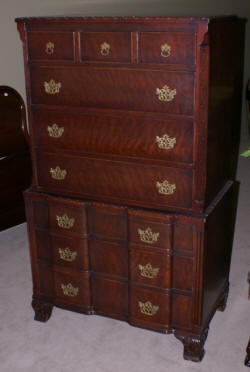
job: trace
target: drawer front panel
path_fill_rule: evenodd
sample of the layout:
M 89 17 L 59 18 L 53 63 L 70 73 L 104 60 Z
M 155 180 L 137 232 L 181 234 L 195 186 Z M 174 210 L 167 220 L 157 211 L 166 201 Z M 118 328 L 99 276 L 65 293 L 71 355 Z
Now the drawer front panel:
M 134 281 L 142 284 L 164 288 L 170 288 L 171 282 L 171 257 L 167 255 L 162 255 L 148 252 L 146 253 L 140 250 L 134 249 L 130 249 L 130 277 L 131 281 Z
M 98 313 L 102 313 L 109 316 L 113 316 L 119 318 L 123 318 L 127 316 L 128 310 L 128 285 L 126 282 L 104 278 L 103 276 L 92 275 L 92 288 L 93 304 L 95 309 Z
M 144 63 L 155 63 L 172 64 L 191 65 L 195 63 L 195 33 L 171 32 L 143 32 L 139 34 L 139 62 Z
M 36 145 L 39 147 L 48 149 L 60 149 L 77 150 L 85 152 L 114 154 L 126 156 L 130 156 L 188 163 L 192 163 L 193 159 L 193 124 L 191 120 L 181 120 L 183 121 L 151 119 L 143 116 L 137 117 L 127 117 L 119 115 L 99 115 L 79 114 L 46 110 L 34 110 L 32 115 L 35 128 L 34 132 Z
M 28 32 L 28 51 L 29 59 L 34 60 L 65 60 L 74 61 L 74 47 L 73 32 Z
M 54 272 L 55 288 L 55 293 L 56 299 L 70 303 L 82 306 L 91 306 L 90 287 L 90 279 L 88 273 L 74 273 L 76 272 L 68 273 L 64 273 L 57 271 Z
M 159 293 L 159 292 L 147 289 L 143 289 L 136 286 L 130 286 L 130 313 L 131 317 L 135 319 L 139 319 L 149 323 L 158 323 L 166 325 L 166 326 L 170 324 L 170 296 L 166 294 Z
M 50 227 L 52 231 L 56 231 L 59 233 L 65 233 L 69 234 L 74 233 L 78 234 L 83 235 L 87 233 L 86 220 L 86 213 L 84 207 L 77 207 L 73 205 L 61 203 L 56 203 L 50 202 L 49 209 L 49 215 Z
M 88 213 L 88 220 L 89 230 L 92 236 L 99 239 L 108 240 L 125 241 L 127 240 L 126 217 L 126 210 L 124 207 L 97 203 L 93 203 Z
M 84 197 L 90 196 L 94 198 L 108 198 L 130 202 L 134 204 L 138 202 L 147 202 L 147 204 L 156 204 L 162 206 L 172 206 L 190 208 L 192 200 L 192 170 L 178 169 L 117 162 L 83 158 L 70 156 L 62 156 L 45 153 L 38 155 L 38 183 L 48 191 L 59 192 L 74 192 L 78 193 Z M 54 172 L 59 173 L 59 179 L 54 177 Z M 60 179 L 63 171 L 64 178 Z
M 102 273 L 123 277 L 127 277 L 128 273 L 127 265 L 128 259 L 127 247 L 128 246 L 113 242 L 109 242 L 98 240 L 90 240 L 90 254 L 91 270 Z
M 193 73 L 183 72 L 172 72 L 124 69 L 113 69 L 103 68 L 102 70 L 93 68 L 71 67 L 60 67 L 52 68 L 31 66 L 31 98 L 33 104 L 39 104 L 81 106 L 119 109 L 140 110 L 150 112 L 158 112 L 189 115 L 193 115 L 194 89 Z
M 172 229 L 171 225 L 170 220 L 166 215 L 165 218 L 161 218 L 161 216 L 139 211 L 133 211 L 129 210 L 129 242 L 138 245 L 142 245 L 148 248 L 160 248 L 171 249 L 171 243 Z
M 86 61 L 117 62 L 124 62 L 131 63 L 131 32 L 81 32 L 81 57 L 82 61 Z
M 51 245 L 53 252 L 53 258 L 54 264 L 67 267 L 71 269 L 87 270 L 89 269 L 88 248 L 88 244 L 86 239 L 75 238 L 55 235 L 51 235 L 50 240 L 51 238 Z

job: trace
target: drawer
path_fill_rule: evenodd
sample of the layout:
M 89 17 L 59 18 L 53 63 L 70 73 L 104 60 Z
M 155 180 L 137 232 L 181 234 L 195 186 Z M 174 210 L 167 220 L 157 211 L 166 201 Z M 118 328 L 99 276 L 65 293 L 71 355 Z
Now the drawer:
M 136 286 L 130 286 L 130 315 L 133 320 L 137 319 L 149 324 L 149 325 L 160 324 L 167 326 L 170 324 L 170 295 L 166 294 L 156 291 L 148 289 L 141 288 Z
M 55 60 L 63 60 L 74 61 L 74 47 L 73 32 L 28 32 L 28 55 L 30 60 L 48 60 L 52 61 Z
M 74 150 L 92 153 L 99 153 L 155 159 L 187 163 L 193 163 L 193 140 L 194 142 L 193 121 L 185 119 L 180 120 L 164 120 L 140 116 L 116 115 L 80 114 L 50 110 L 33 110 L 32 115 L 34 126 L 35 145 L 41 148 L 48 149 L 61 149 Z
M 195 34 L 190 32 L 140 32 L 139 35 L 139 63 L 153 63 L 170 64 L 187 65 L 191 65 L 195 63 L 195 45 L 196 41 Z
M 81 32 L 81 61 L 110 62 L 118 62 L 131 63 L 131 32 Z
M 170 216 L 163 216 L 155 214 L 145 212 L 129 210 L 129 243 L 131 244 L 142 245 L 146 247 L 155 248 L 159 248 L 172 249 L 171 244 L 172 228 L 171 223 Z
M 78 306 L 82 306 L 86 307 L 91 305 L 90 286 L 90 278 L 89 273 L 81 273 L 73 272 L 67 273 L 59 271 L 55 271 L 54 273 L 55 291 L 56 301 L 64 302 L 68 304 L 74 304 Z
M 113 242 L 109 242 L 94 239 L 90 241 L 90 254 L 91 270 L 97 272 L 112 275 L 123 277 L 127 278 L 128 274 L 127 261 L 128 263 L 128 254 L 127 247 L 125 243 L 124 244 Z
M 49 201 L 49 219 L 50 229 L 55 232 L 62 234 L 74 234 L 85 235 L 87 234 L 87 230 L 86 213 L 85 206 L 83 203 L 79 205 L 75 205 L 74 202 L 70 203 L 64 203 Z
M 53 251 L 53 260 L 54 264 L 70 268 L 70 269 L 87 270 L 89 269 L 88 246 L 88 243 L 86 239 L 74 238 L 75 237 L 62 236 L 51 234 L 50 238 L 52 251 Z
M 31 99 L 33 104 L 63 105 L 133 110 L 139 110 L 149 112 L 158 112 L 187 115 L 193 115 L 194 97 L 194 78 L 193 73 L 187 72 L 176 72 L 156 71 L 129 69 L 120 69 L 85 67 L 80 66 L 68 67 L 40 67 L 35 65 L 31 67 Z
M 127 163 L 65 155 L 58 155 L 46 153 L 40 153 L 37 155 L 38 175 L 38 184 L 48 192 L 61 193 L 65 192 L 70 194 L 74 193 L 87 198 L 91 197 L 97 200 L 104 199 L 125 202 L 135 205 L 144 203 L 160 207 L 166 207 L 170 206 L 184 208 L 191 208 L 192 202 L 192 181 L 193 175 L 192 170 L 168 168 L 139 164 Z M 55 227 L 56 223 L 55 212 L 53 221 Z M 63 213 L 63 209 L 61 209 L 60 217 Z
M 36 247 L 38 259 L 53 263 L 60 266 L 67 267 L 70 269 L 87 270 L 89 269 L 88 248 L 87 240 L 78 238 L 70 237 L 63 235 L 63 236 L 51 234 L 47 231 L 41 230 L 35 230 Z
M 95 238 L 105 240 L 126 241 L 127 237 L 126 218 L 127 220 L 126 208 L 120 206 L 114 205 L 110 205 L 98 203 L 92 203 L 91 207 L 88 214 L 88 222 L 90 234 Z
M 115 280 L 106 278 L 101 275 L 92 274 L 92 288 L 93 304 L 96 312 L 102 314 L 120 319 L 126 319 L 128 312 L 128 286 L 127 282 L 123 281 Z
M 159 287 L 164 288 L 171 288 L 171 257 L 168 255 L 163 255 L 149 252 L 145 252 L 137 249 L 130 249 L 130 280 L 139 283 L 147 285 Z

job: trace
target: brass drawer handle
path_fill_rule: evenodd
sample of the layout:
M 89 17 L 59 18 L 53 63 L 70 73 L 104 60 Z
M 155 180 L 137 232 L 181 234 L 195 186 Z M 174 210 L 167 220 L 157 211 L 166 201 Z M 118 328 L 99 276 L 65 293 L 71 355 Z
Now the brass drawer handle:
M 47 129 L 50 137 L 55 138 L 60 138 L 62 135 L 64 131 L 64 128 L 62 127 L 58 127 L 58 126 L 55 122 L 52 126 L 48 126 Z
M 169 149 L 173 149 L 176 143 L 176 139 L 175 137 L 171 138 L 166 134 L 165 133 L 162 137 L 156 136 L 156 143 L 157 143 L 159 148 L 168 150 Z
M 110 45 L 106 42 L 105 42 L 101 44 L 100 47 L 100 51 L 103 56 L 105 56 L 109 55 L 110 51 Z
M 54 95 L 59 93 L 60 92 L 61 84 L 60 82 L 56 83 L 55 80 L 52 79 L 48 82 L 44 81 L 44 88 L 46 93 L 49 94 Z
M 152 244 L 153 244 L 158 241 L 159 236 L 159 232 L 155 233 L 153 233 L 149 226 L 146 230 L 138 229 L 138 233 L 141 241 L 145 243 Z
M 50 169 L 51 177 L 56 180 L 61 180 L 65 179 L 66 175 L 67 175 L 67 171 L 65 170 L 60 169 L 59 165 L 58 167 L 57 165 L 55 169 L 51 168 Z
M 65 214 L 61 216 L 56 215 L 56 218 L 58 226 L 65 229 L 69 229 L 73 227 L 75 220 L 74 218 L 70 218 L 66 215 L 68 214 Z
M 67 296 L 72 297 L 76 297 L 78 295 L 79 289 L 80 288 L 76 287 L 74 288 L 70 282 L 69 284 L 65 285 L 67 284 L 61 284 L 61 287 L 64 295 Z
M 153 268 L 151 264 L 149 262 L 148 264 L 144 266 L 140 264 L 138 265 L 140 273 L 141 276 L 146 278 L 150 278 L 151 279 L 156 278 L 159 272 L 159 268 Z
M 45 52 L 49 55 L 52 55 L 54 52 L 54 43 L 50 41 L 46 44 Z
M 168 102 L 172 101 L 177 93 L 177 90 L 175 89 L 171 90 L 167 85 L 164 85 L 163 88 L 156 88 L 156 95 L 157 95 L 159 100 L 161 101 Z
M 161 45 L 161 56 L 166 58 L 170 56 L 171 54 L 171 46 L 167 44 L 163 44 L 165 45 Z
M 154 316 L 157 312 L 159 310 L 159 306 L 154 305 L 149 301 L 148 301 L 144 303 L 140 301 L 138 303 L 140 310 L 141 313 L 150 316 Z
M 161 194 L 165 195 L 169 195 L 173 194 L 176 188 L 176 185 L 174 184 L 168 184 L 170 183 L 166 180 L 165 179 L 162 183 L 158 182 L 156 184 L 157 190 L 158 188 L 158 193 Z
M 77 253 L 76 251 L 71 251 L 70 248 L 67 247 L 64 249 L 59 248 L 59 254 L 61 259 L 68 262 L 72 262 L 76 259 Z

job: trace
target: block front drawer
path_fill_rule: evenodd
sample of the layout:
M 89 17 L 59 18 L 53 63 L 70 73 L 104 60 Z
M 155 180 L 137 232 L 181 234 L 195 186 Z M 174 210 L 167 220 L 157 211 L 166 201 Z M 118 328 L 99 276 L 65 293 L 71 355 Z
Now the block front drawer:
M 195 34 L 190 32 L 140 32 L 139 35 L 139 61 L 143 63 L 152 63 L 175 64 L 195 64 Z
M 74 47 L 73 32 L 28 32 L 28 51 L 29 59 L 34 60 L 46 60 L 50 61 L 57 60 L 74 61 Z
M 62 193 L 64 192 L 72 194 L 76 193 L 83 197 L 101 199 L 105 197 L 108 200 L 126 201 L 131 204 L 136 204 L 142 202 L 152 205 L 163 207 L 172 206 L 183 208 L 191 208 L 192 202 L 192 190 L 193 174 L 192 170 L 169 168 L 149 165 L 120 162 L 65 155 L 59 155 L 47 153 L 39 153 L 37 156 L 38 172 L 38 185 L 44 188 L 45 192 Z
M 82 61 L 89 61 L 116 62 L 120 62 L 131 63 L 131 32 L 81 32 L 81 57 Z
M 193 124 L 192 120 L 162 120 L 154 118 L 149 118 L 143 115 L 137 116 L 130 116 L 122 114 L 111 115 L 93 114 L 46 110 L 33 109 L 32 116 L 34 129 L 34 133 L 36 146 L 46 149 L 63 149 L 97 153 L 112 154 L 137 157 L 157 159 L 187 163 L 192 163 L 193 159 Z
M 186 72 L 171 72 L 125 69 L 116 69 L 104 68 L 101 70 L 97 68 L 82 68 L 81 66 L 67 67 L 45 67 L 31 66 L 31 95 L 33 104 L 64 105 L 119 109 L 138 110 L 149 112 L 158 112 L 189 115 L 193 115 L 194 87 L 194 77 L 192 73 Z

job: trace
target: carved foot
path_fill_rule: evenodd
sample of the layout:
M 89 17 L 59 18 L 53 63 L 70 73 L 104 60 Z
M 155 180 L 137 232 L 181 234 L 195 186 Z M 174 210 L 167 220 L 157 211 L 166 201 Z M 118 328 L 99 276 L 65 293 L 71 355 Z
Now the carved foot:
M 250 338 L 249 341 L 248 345 L 246 349 L 247 354 L 245 360 L 245 366 L 250 367 Z
M 180 340 L 183 344 L 184 346 L 184 351 L 183 355 L 184 359 L 196 362 L 200 362 L 202 360 L 205 353 L 204 346 L 205 341 L 206 341 L 208 331 L 208 327 L 201 335 L 197 335 L 191 334 L 192 335 L 175 333 L 175 337 Z
M 228 296 L 229 290 L 229 285 L 224 292 L 222 296 L 218 306 L 217 309 L 218 310 L 222 312 L 225 310 L 227 303 Z
M 35 312 L 35 316 L 34 319 L 38 321 L 45 322 L 50 318 L 52 311 L 53 307 L 54 306 L 50 304 L 37 299 L 33 299 L 32 302 L 32 306 Z

